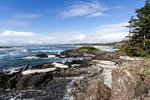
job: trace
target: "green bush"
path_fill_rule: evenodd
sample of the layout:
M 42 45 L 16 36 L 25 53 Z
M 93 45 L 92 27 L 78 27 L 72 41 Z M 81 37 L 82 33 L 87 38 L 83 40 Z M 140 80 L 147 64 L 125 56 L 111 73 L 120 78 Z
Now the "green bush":
M 96 48 L 91 46 L 84 46 L 77 49 L 80 50 L 86 50 L 91 52 L 95 52 L 100 50 Z
M 147 56 L 147 52 L 143 50 L 138 47 L 130 47 L 126 48 L 126 51 L 127 55 L 134 56 L 143 57 Z
M 139 57 L 149 57 L 150 55 L 147 51 L 142 49 L 139 47 L 135 47 L 128 45 L 124 45 L 126 46 L 122 47 L 119 51 L 126 53 L 128 56 Z

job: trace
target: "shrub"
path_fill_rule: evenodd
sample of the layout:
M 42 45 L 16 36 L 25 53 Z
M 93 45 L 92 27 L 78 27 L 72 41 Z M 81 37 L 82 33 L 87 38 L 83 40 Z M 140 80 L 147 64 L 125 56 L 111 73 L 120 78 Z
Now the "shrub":
M 144 50 L 139 47 L 134 47 L 129 45 L 125 45 L 118 51 L 126 53 L 126 55 L 136 57 L 149 57 L 150 55 L 147 51 Z
M 91 46 L 84 46 L 77 49 L 80 50 L 86 50 L 91 52 L 95 52 L 100 50 L 96 48 Z

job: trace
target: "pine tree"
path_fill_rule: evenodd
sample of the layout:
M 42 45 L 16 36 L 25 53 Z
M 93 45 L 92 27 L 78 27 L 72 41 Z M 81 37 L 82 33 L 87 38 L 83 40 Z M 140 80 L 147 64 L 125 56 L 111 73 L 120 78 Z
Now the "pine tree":
M 128 26 L 130 29 L 129 33 L 130 33 L 128 37 L 129 41 L 129 43 L 128 43 L 130 47 L 138 48 L 144 51 L 148 54 L 150 54 L 150 0 L 146 0 L 145 5 L 145 6 L 139 9 L 136 9 L 135 14 L 136 12 L 136 16 L 133 17 L 132 15 L 130 22 L 129 20 L 130 25 Z

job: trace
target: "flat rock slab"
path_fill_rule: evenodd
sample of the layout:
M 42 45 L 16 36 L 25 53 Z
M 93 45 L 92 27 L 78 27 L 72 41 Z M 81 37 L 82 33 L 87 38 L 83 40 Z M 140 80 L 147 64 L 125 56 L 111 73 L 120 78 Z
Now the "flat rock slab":
M 104 60 L 92 60 L 95 61 L 93 62 L 97 64 L 95 65 L 103 68 L 103 73 L 102 74 L 104 77 L 104 84 L 106 84 L 109 88 L 113 87 L 111 86 L 112 82 L 112 77 L 111 73 L 112 75 L 112 70 L 118 67 L 115 62 Z
M 118 57 L 121 59 L 133 61 L 136 60 L 138 61 L 143 59 L 141 58 L 136 57 L 135 59 L 135 57 L 123 56 Z

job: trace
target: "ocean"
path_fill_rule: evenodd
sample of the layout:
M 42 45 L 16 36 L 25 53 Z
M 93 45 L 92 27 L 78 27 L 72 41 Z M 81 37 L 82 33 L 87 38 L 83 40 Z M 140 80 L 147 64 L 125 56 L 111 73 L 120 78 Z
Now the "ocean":
M 58 54 L 63 51 L 68 49 L 72 49 L 80 47 L 81 46 L 77 46 L 67 45 L 68 46 L 62 45 L 50 45 L 48 46 L 15 46 L 10 48 L 0 49 L 0 70 L 5 72 L 5 71 L 13 73 L 14 72 L 16 68 L 24 67 L 27 64 L 29 64 L 31 68 L 32 65 L 36 65 L 49 62 L 63 62 L 80 59 L 84 59 L 79 57 L 77 58 L 61 58 L 55 57 L 55 54 Z M 24 90 L 12 91 L 4 93 L 5 94 L 0 94 L 0 100 L 72 100 L 72 99 L 69 94 L 71 92 L 71 88 L 73 84 L 76 80 L 80 79 L 82 77 L 61 77 L 63 78 L 54 79 L 49 85 L 38 90 L 37 89 L 31 90 Z M 101 50 L 110 51 L 114 51 L 113 47 L 103 46 L 94 46 L 97 48 Z M 35 55 L 39 54 L 43 53 L 44 53 L 48 55 L 48 58 L 39 58 L 35 57 Z
M 10 48 L 0 49 L 0 68 L 1 72 L 3 69 L 4 71 L 7 70 L 13 70 L 13 68 L 23 67 L 27 64 L 31 65 L 29 66 L 36 65 L 48 62 L 59 62 L 71 60 L 71 58 L 59 58 L 55 57 L 55 54 L 58 54 L 63 51 L 69 49 L 77 48 L 81 46 L 74 46 L 70 45 L 68 46 L 58 45 L 60 46 L 56 45 L 41 46 L 37 45 L 39 46 L 15 46 Z M 109 46 L 111 47 L 105 46 L 94 46 L 97 48 L 101 50 L 111 51 L 116 50 L 112 48 L 114 47 Z M 35 55 L 39 54 L 43 53 L 44 53 L 48 55 L 48 58 L 41 58 L 35 57 Z

